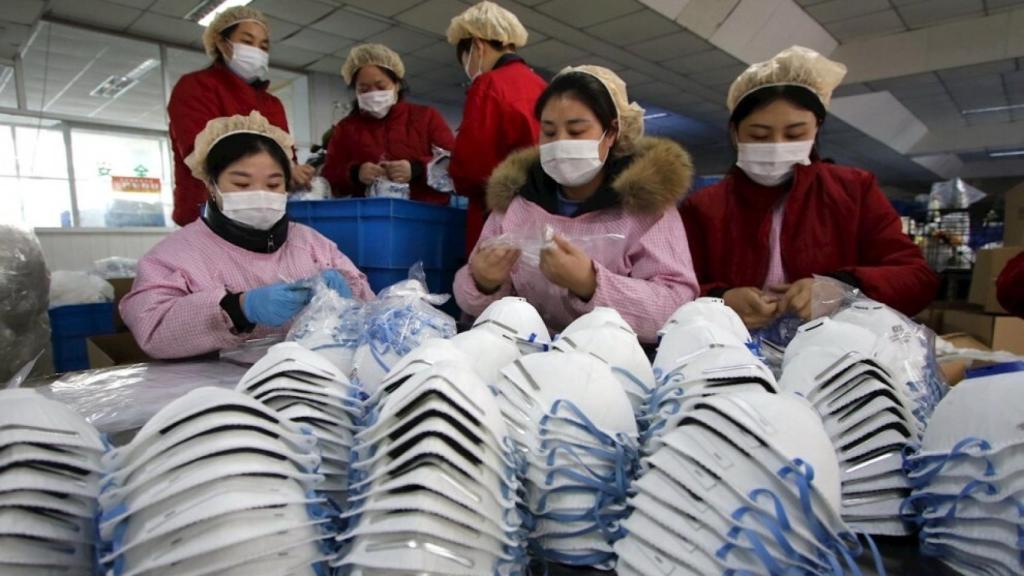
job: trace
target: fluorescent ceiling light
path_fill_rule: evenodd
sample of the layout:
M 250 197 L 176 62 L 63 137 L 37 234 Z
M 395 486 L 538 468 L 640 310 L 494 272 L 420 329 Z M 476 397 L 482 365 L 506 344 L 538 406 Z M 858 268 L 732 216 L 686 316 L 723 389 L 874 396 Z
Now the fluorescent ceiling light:
M 1010 157 L 1019 156 L 1024 156 L 1024 149 L 1017 150 L 1013 150 L 994 152 L 989 152 L 989 157 L 994 158 Z
M 184 18 L 197 23 L 205 28 L 222 12 L 230 8 L 249 4 L 252 0 L 203 0 L 192 9 Z
M 112 75 L 106 79 L 90 92 L 90 96 L 105 98 L 114 99 L 133 87 L 150 71 L 159 66 L 159 60 L 150 58 L 144 61 L 126 74 L 122 75 Z
M 962 110 L 960 114 L 964 115 L 990 113 L 1024 108 L 1024 104 L 1012 104 L 1014 105 L 999 106 Z
M 653 114 L 643 116 L 643 120 L 652 120 L 664 118 L 671 116 L 669 113 L 655 113 Z

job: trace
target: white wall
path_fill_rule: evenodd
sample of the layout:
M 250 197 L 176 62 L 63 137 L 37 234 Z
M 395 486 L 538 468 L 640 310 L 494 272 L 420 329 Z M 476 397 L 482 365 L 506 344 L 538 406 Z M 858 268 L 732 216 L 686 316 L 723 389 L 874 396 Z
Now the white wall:
M 35 231 L 40 241 L 49 270 L 91 270 L 94 261 L 113 256 L 118 256 L 136 259 L 140 258 L 168 234 L 172 233 L 173 229 L 159 228 L 148 229 L 144 228 L 114 229 L 37 228 Z

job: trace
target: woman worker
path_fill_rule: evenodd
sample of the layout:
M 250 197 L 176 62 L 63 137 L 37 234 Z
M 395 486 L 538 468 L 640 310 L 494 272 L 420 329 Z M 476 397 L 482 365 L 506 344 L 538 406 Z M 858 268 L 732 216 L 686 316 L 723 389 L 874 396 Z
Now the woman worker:
M 551 328 L 559 331 L 575 319 L 599 306 L 616 308 L 645 343 L 656 343 L 658 330 L 678 307 L 694 298 L 699 290 L 686 243 L 678 240 L 686 234 L 676 208 L 691 184 L 692 166 L 689 155 L 678 145 L 665 139 L 643 137 L 643 109 L 628 102 L 625 83 L 611 71 L 594 65 L 564 69 L 538 99 L 534 113 L 541 126 L 540 146 L 514 153 L 496 169 L 488 184 L 487 199 L 491 212 L 469 264 L 457 273 L 454 292 L 461 309 L 477 316 L 491 303 L 504 296 L 519 295 L 534 305 Z M 527 236 L 547 224 L 558 234 L 539 253 L 539 264 L 528 265 L 518 249 L 502 242 L 502 235 Z M 573 238 L 606 236 L 586 250 L 573 243 Z
M 484 0 L 452 19 L 447 32 L 448 42 L 456 47 L 456 55 L 471 83 L 467 96 L 449 168 L 456 192 L 468 198 L 466 250 L 471 251 L 479 238 L 485 217 L 485 185 L 493 170 L 510 154 L 519 149 L 536 145 L 539 127 L 533 114 L 536 101 L 547 84 L 514 51 L 526 45 L 529 33 L 514 14 L 492 2 Z
M 363 196 L 367 187 L 379 178 L 410 185 L 411 199 L 447 206 L 450 194 L 435 191 L 427 185 L 426 168 L 433 156 L 433 146 L 450 152 L 454 146 L 454 136 L 440 113 L 434 108 L 405 102 L 405 67 L 399 55 L 387 47 L 379 44 L 363 44 L 351 49 L 341 71 L 344 81 L 356 94 L 356 110 L 336 125 L 329 143 L 326 161 L 321 174 L 331 183 L 335 196 Z
M 862 293 L 911 316 L 919 312 L 934 298 L 939 278 L 929 269 L 918 247 L 902 232 L 900 219 L 871 174 L 863 170 L 821 162 L 815 146 L 833 91 L 845 75 L 846 67 L 804 47 L 794 46 L 765 62 L 752 65 L 733 82 L 726 101 L 731 114 L 729 126 L 737 152 L 736 166 L 723 181 L 688 198 L 681 209 L 702 294 L 723 297 L 751 329 L 765 327 L 782 315 L 793 314 L 807 321 L 811 316 L 815 276 L 829 276 L 860 289 Z
M 175 168 L 175 183 L 173 220 L 182 227 L 199 218 L 207 196 L 206 184 L 194 178 L 185 162 L 200 131 L 213 119 L 257 111 L 274 125 L 287 132 L 288 124 L 282 102 L 268 92 L 269 40 L 269 25 L 262 12 L 248 7 L 233 7 L 222 12 L 204 31 L 203 42 L 207 55 L 214 59 L 207 68 L 182 76 L 173 89 L 168 105 L 169 125 Z M 291 169 L 293 186 L 307 187 L 316 170 L 308 165 L 293 165 Z M 293 151 L 289 150 L 287 155 L 293 158 Z
M 286 184 L 290 179 L 292 138 L 255 111 L 249 115 L 212 120 L 197 137 L 192 153 L 185 159 L 195 178 L 206 183 L 208 199 L 205 216 L 168 236 L 141 259 L 133 289 L 120 303 L 120 312 L 143 350 L 154 358 L 183 358 L 234 347 L 249 339 L 284 333 L 291 319 L 311 300 L 310 278 L 320 275 L 334 291 L 365 300 L 374 297 L 365 277 L 333 243 L 306 226 L 290 222 L 285 214 Z

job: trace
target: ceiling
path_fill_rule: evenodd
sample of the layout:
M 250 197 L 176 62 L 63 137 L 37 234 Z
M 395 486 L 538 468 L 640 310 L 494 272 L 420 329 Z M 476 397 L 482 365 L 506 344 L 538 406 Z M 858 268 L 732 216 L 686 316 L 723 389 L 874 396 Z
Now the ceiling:
M 530 42 L 520 53 L 546 76 L 569 64 L 595 63 L 617 70 L 628 84 L 630 94 L 649 110 L 648 132 L 678 139 L 692 151 L 701 174 L 723 173 L 732 162 L 724 100 L 730 82 L 751 62 L 762 60 L 788 44 L 800 42 L 836 56 L 863 53 L 883 42 L 913 42 L 935 52 L 956 44 L 956 34 L 939 34 L 950 27 L 999 18 L 1024 23 L 1024 0 L 499 0 L 517 14 L 530 31 Z M 1024 108 L 964 115 L 963 110 L 1024 104 L 1024 47 L 1010 46 L 1011 54 L 981 54 L 981 40 L 965 43 L 945 58 L 922 56 L 899 72 L 887 73 L 885 63 L 851 65 L 850 81 L 836 91 L 837 100 L 887 92 L 894 96 L 894 110 L 878 108 L 877 116 L 892 114 L 918 127 L 919 141 L 902 147 L 857 116 L 830 117 L 820 137 L 824 156 L 872 170 L 885 182 L 930 181 L 949 174 L 935 167 L 939 159 L 963 175 L 1024 175 L 1024 158 L 993 159 L 988 153 L 1024 146 Z M 39 25 L 42 18 L 163 41 L 189 50 L 170 49 L 171 79 L 203 65 L 199 27 L 183 18 L 199 0 L 5 0 L 0 3 L 0 58 L 10 58 L 22 50 L 30 99 L 59 111 L 156 127 L 162 123 L 160 74 L 149 74 L 116 101 L 99 104 L 87 94 L 108 76 L 124 73 L 157 52 L 152 45 L 125 38 L 107 37 L 101 42 L 70 27 Z M 465 95 L 465 76 L 443 36 L 450 18 L 470 5 L 461 0 L 254 0 L 251 5 L 264 11 L 272 22 L 272 64 L 279 68 L 328 74 L 335 77 L 350 47 L 359 42 L 382 42 L 402 53 L 414 97 L 441 107 L 449 118 L 457 118 Z M 9 105 L 13 82 L 5 87 L 0 66 L 0 106 Z M 968 65 L 942 66 L 945 62 L 969 61 Z M 934 32 L 940 41 L 919 40 Z

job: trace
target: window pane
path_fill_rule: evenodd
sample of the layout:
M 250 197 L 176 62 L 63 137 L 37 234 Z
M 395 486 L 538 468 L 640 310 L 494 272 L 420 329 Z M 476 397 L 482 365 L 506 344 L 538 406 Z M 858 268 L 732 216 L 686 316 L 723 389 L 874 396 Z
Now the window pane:
M 143 127 L 165 129 L 162 72 L 157 44 L 122 38 L 63 25 L 43 22 L 24 53 L 27 104 L 29 109 L 118 122 Z
M 72 151 L 76 180 L 76 188 L 81 226 L 92 227 L 163 226 L 169 221 L 169 212 L 172 206 L 172 193 L 168 155 L 168 146 L 164 137 L 130 135 L 74 129 L 72 133 Z
M 0 222 L 35 227 L 58 227 L 70 225 L 71 215 L 70 190 L 67 180 L 62 180 L 39 178 L 12 178 L 0 177 Z
M 0 125 L 0 176 L 16 176 L 17 172 L 13 136 L 13 132 L 10 126 Z
M 14 130 L 14 137 L 19 177 L 32 176 L 58 178 L 67 178 L 66 154 L 62 130 L 58 129 L 30 126 L 17 126 Z
M 17 108 L 17 95 L 14 68 L 11 66 L 0 64 L 0 107 Z

